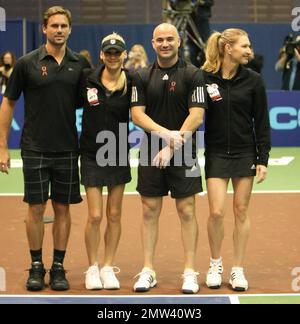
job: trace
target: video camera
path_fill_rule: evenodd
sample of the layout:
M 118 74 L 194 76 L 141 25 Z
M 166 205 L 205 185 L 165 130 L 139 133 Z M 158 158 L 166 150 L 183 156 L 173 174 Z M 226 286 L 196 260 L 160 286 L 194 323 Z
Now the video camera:
M 197 27 L 192 17 L 193 12 L 196 8 L 200 1 L 201 0 L 165 0 L 163 5 L 167 6 L 163 9 L 163 14 L 166 22 L 171 22 L 177 29 L 182 40 L 181 44 L 180 53 L 181 56 L 188 60 L 190 59 L 190 51 L 189 47 L 188 42 L 193 42 L 191 43 L 195 45 L 200 56 L 204 57 L 204 51 L 205 45 L 201 37 Z
M 197 0 L 169 0 L 170 5 L 172 9 L 181 12 L 192 12 L 196 4 Z
M 300 54 L 300 40 L 296 41 L 295 39 L 296 39 L 293 33 L 289 33 L 284 39 L 283 45 L 285 49 L 286 54 L 289 56 L 293 56 L 294 54 L 294 49 L 298 49 L 298 50 Z
M 287 55 L 292 55 L 290 56 L 294 55 L 294 50 L 297 49 L 300 55 L 300 40 L 297 41 L 288 41 L 285 46 L 285 48 Z

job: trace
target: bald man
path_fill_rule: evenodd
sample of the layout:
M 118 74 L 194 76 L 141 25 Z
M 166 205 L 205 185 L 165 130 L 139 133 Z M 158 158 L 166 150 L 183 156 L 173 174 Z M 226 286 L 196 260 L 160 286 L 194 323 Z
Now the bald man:
M 181 43 L 177 29 L 171 24 L 163 23 L 154 28 L 152 45 L 157 57 L 156 61 L 149 67 L 140 70 L 133 76 L 132 101 L 131 111 L 133 122 L 145 130 L 146 134 L 140 148 L 141 157 L 146 155 L 141 153 L 146 151 L 147 160 L 140 158 L 137 190 L 141 196 L 143 211 L 142 235 L 144 252 L 144 266 L 133 289 L 137 292 L 145 292 L 157 284 L 154 266 L 154 259 L 155 249 L 158 237 L 158 228 L 159 218 L 162 207 L 163 197 L 171 193 L 171 197 L 175 199 L 177 212 L 181 222 L 182 240 L 185 255 L 182 291 L 184 293 L 197 293 L 199 289 L 197 278 L 198 274 L 195 270 L 195 257 L 197 244 L 198 228 L 195 212 L 195 194 L 202 191 L 201 174 L 196 154 L 195 132 L 203 121 L 204 111 L 206 107 L 206 99 L 203 76 L 201 71 L 192 65 L 185 62 L 178 57 L 178 50 Z M 158 141 L 160 145 L 150 145 Z M 190 145 L 190 150 L 185 149 Z

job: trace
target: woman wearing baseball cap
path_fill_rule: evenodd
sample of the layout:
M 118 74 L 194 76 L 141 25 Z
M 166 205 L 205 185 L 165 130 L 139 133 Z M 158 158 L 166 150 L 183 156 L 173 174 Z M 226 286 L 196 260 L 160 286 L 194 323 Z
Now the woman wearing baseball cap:
M 85 232 L 85 239 L 89 265 L 85 279 L 86 289 L 120 289 L 120 284 L 114 273 L 121 271 L 113 264 L 121 233 L 121 215 L 122 201 L 125 184 L 131 181 L 130 167 L 128 160 L 129 145 L 127 140 L 130 102 L 130 79 L 123 69 L 123 63 L 127 56 L 124 39 L 114 32 L 102 39 L 100 57 L 102 64 L 94 70 L 88 72 L 84 79 L 83 93 L 84 97 L 84 107 L 82 123 L 82 131 L 80 139 L 81 161 L 81 182 L 85 187 L 88 206 L 88 217 Z M 108 191 L 106 212 L 107 222 L 105 233 L 105 251 L 104 258 L 101 269 L 98 265 L 98 252 L 100 240 L 100 226 L 103 216 L 103 204 L 102 189 L 106 186 Z M 125 145 L 120 145 L 120 141 L 123 141 Z

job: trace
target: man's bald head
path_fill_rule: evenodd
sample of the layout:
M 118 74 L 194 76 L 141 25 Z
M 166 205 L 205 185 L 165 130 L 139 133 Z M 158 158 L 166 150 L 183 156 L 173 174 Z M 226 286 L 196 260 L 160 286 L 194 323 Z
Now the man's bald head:
M 178 38 L 179 38 L 178 30 L 177 29 L 174 25 L 167 23 L 162 23 L 155 28 L 153 32 L 153 39 L 154 39 L 159 35 L 162 33 L 169 33 Z
M 180 44 L 180 40 L 178 32 L 175 26 L 167 23 L 163 23 L 154 28 L 153 34 L 152 45 L 157 55 L 158 64 L 162 67 L 168 67 L 173 65 L 177 62 L 178 58 L 178 51 Z

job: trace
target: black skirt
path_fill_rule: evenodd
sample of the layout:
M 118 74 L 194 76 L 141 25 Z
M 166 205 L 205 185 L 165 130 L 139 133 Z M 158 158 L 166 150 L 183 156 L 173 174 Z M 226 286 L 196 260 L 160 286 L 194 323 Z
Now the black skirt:
M 88 187 L 94 187 L 113 186 L 127 183 L 131 181 L 131 174 L 129 165 L 125 166 L 100 166 L 96 163 L 96 159 L 94 159 L 87 155 L 81 155 L 80 162 L 81 160 L 81 165 L 80 169 L 81 175 L 81 184 Z
M 205 175 L 206 179 L 209 178 L 228 178 L 243 177 L 256 176 L 256 169 L 257 159 L 255 155 L 245 156 L 226 156 L 222 155 L 206 154 L 205 157 Z

